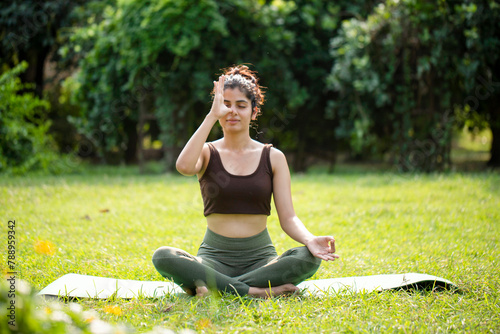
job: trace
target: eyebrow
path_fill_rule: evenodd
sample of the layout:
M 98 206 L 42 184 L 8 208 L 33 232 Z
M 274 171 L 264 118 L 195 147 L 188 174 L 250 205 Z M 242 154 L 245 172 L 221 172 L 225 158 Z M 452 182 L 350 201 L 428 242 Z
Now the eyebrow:
M 248 101 L 244 100 L 238 100 L 234 102 L 238 103 L 248 103 Z M 230 102 L 232 101 L 226 100 L 223 101 L 226 102 Z

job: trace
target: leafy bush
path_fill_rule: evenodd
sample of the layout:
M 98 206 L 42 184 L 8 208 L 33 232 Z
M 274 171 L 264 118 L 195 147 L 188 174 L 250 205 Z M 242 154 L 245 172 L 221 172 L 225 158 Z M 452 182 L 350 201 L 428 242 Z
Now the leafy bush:
M 463 127 L 464 123 L 484 124 L 490 112 L 490 126 L 495 127 L 494 116 L 498 114 L 497 107 L 492 114 L 489 106 L 496 106 L 493 95 L 498 63 L 498 36 L 500 8 L 495 2 L 444 1 L 434 2 L 403 0 L 390 0 L 378 5 L 366 19 L 355 18 L 344 22 L 338 36 L 332 39 L 331 50 L 335 62 L 327 85 L 340 96 L 330 102 L 327 116 L 340 122 L 335 132 L 338 138 L 349 140 L 352 148 L 361 155 L 376 152 L 382 154 L 389 153 L 400 170 L 409 172 L 418 171 L 426 172 L 444 170 L 450 167 L 451 137 L 454 126 Z
M 59 173 L 68 168 L 70 161 L 69 157 L 60 157 L 56 151 L 56 146 L 52 138 L 48 133 L 50 122 L 44 119 L 44 113 L 49 107 L 49 103 L 36 97 L 31 93 L 27 92 L 32 86 L 21 82 L 19 75 L 29 66 L 24 62 L 0 76 L 0 171 L 15 174 L 24 174 L 29 171 L 36 170 L 53 173 Z

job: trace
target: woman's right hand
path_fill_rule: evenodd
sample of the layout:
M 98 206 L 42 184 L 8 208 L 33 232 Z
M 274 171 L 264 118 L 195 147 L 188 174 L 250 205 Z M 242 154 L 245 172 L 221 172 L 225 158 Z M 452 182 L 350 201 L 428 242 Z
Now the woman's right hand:
M 221 75 L 218 82 L 214 80 L 214 97 L 212 107 L 209 114 L 213 116 L 218 120 L 226 115 L 231 112 L 231 109 L 227 107 L 224 103 L 224 88 L 225 76 Z

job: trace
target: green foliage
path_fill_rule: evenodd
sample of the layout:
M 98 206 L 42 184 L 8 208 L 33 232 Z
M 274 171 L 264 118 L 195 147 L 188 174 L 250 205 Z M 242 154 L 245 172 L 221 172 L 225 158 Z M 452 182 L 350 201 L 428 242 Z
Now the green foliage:
M 0 73 L 19 64 L 23 61 L 28 62 L 29 69 L 22 75 L 21 80 L 25 83 L 36 83 L 32 89 L 39 98 L 43 97 L 45 64 L 51 53 L 64 41 L 58 33 L 60 29 L 71 24 L 70 13 L 76 4 L 85 2 L 85 0 L 66 1 L 54 0 L 41 1 L 37 0 L 16 0 L 2 3 L 0 7 Z
M 391 156 L 401 170 L 441 170 L 449 167 L 449 153 L 452 125 L 481 129 L 489 126 L 493 133 L 493 147 L 500 147 L 500 119 L 497 115 L 500 56 L 500 6 L 493 0 L 424 2 L 420 1 L 340 0 L 335 2 L 319 0 L 205 0 L 201 1 L 169 0 L 44 1 L 24 0 L 5 5 L 0 9 L 1 61 L 4 66 L 30 58 L 30 70 L 23 80 L 37 83 L 37 95 L 42 96 L 43 66 L 50 51 L 59 50 L 54 57 L 60 68 L 69 68 L 79 58 L 79 71 L 64 85 L 73 92 L 73 103 L 53 109 L 60 130 L 67 124 L 56 117 L 69 117 L 85 138 L 80 143 L 86 154 L 93 155 L 95 150 L 105 159 L 114 156 L 123 161 L 134 155 L 139 111 L 156 114 L 162 135 L 161 140 L 171 168 L 178 152 L 210 108 L 210 91 L 218 69 L 238 63 L 250 63 L 260 74 L 267 91 L 267 100 L 257 130 L 259 140 L 272 143 L 293 154 L 292 167 L 299 172 L 307 169 L 305 154 L 333 155 L 340 149 L 349 149 L 360 157 Z M 68 132 L 55 139 L 64 147 L 75 145 L 63 139 Z M 215 130 L 210 140 L 222 134 Z
M 297 156 L 292 163 L 294 170 L 303 171 L 307 168 L 304 157 L 307 148 L 313 148 L 332 152 L 334 149 L 332 131 L 333 125 L 331 121 L 324 120 L 323 113 L 329 93 L 324 89 L 324 79 L 331 66 L 331 61 L 328 51 L 328 42 L 339 25 L 341 18 L 339 14 L 345 7 L 345 2 L 330 3 L 323 1 L 272 1 L 261 9 L 258 20 L 266 25 L 258 33 L 259 39 L 258 44 L 262 51 L 260 55 L 256 55 L 258 68 L 268 89 L 268 100 L 262 120 L 262 136 L 264 140 L 271 142 L 283 149 L 295 152 Z
M 30 85 L 22 85 L 18 75 L 27 68 L 27 63 L 22 63 L 13 69 L 2 74 L 0 79 L 0 171 L 16 174 L 23 174 L 32 170 L 40 170 L 46 172 L 60 172 L 62 167 L 58 162 L 59 157 L 55 150 L 54 144 L 51 137 L 47 134 L 50 124 L 44 117 L 44 111 L 49 108 L 48 102 L 38 99 L 30 93 L 22 93 Z
M 193 7 L 189 1 L 118 1 L 88 17 L 89 24 L 75 30 L 71 45 L 61 49 L 64 56 L 82 53 L 80 71 L 75 79 L 75 103 L 82 107 L 82 116 L 73 118 L 77 126 L 104 156 L 109 152 L 120 153 L 129 148 L 129 140 L 135 133 L 140 110 L 157 116 L 162 135 L 161 139 L 171 167 L 177 154 L 209 109 L 212 83 L 218 69 L 237 63 L 251 63 L 260 74 L 267 91 L 267 100 L 258 127 L 259 140 L 273 143 L 286 151 L 296 152 L 292 165 L 296 171 L 307 169 L 305 153 L 328 152 L 332 155 L 343 142 L 359 156 L 383 156 L 389 154 L 401 170 L 443 170 L 450 166 L 450 143 L 452 126 L 465 118 L 471 126 L 484 126 L 489 120 L 483 109 L 491 105 L 491 101 L 475 106 L 465 96 L 476 94 L 478 75 L 485 72 L 485 80 L 492 80 L 497 56 L 488 57 L 500 44 L 488 27 L 496 27 L 497 7 L 486 1 L 475 4 L 442 1 L 435 4 L 410 1 L 341 1 L 333 3 L 322 1 L 259 1 L 205 0 Z M 324 89 L 326 81 L 336 94 Z
M 217 5 L 214 1 L 206 0 L 193 7 L 191 1 L 119 1 L 115 7 L 109 6 L 105 9 L 99 22 L 95 22 L 76 31 L 73 37 L 73 50 L 84 52 L 77 78 L 75 100 L 82 108 L 82 117 L 77 122 L 77 126 L 99 149 L 101 154 L 113 150 L 120 151 L 126 143 L 128 134 L 123 124 L 125 120 L 137 121 L 140 108 L 145 108 L 146 112 L 152 113 L 154 108 L 164 134 L 164 146 L 178 145 L 184 139 L 187 125 L 191 123 L 194 106 L 206 105 L 210 90 L 210 77 L 209 64 L 214 63 L 213 41 L 227 34 L 225 27 L 225 19 L 219 14 Z M 62 52 L 71 52 L 68 48 Z
M 329 78 L 329 85 L 340 97 L 330 102 L 327 116 L 340 122 L 336 130 L 338 138 L 349 139 L 353 148 L 359 153 L 377 152 L 381 153 L 390 152 L 401 170 L 408 171 L 426 171 L 441 170 L 449 167 L 451 134 L 455 120 L 455 110 L 468 110 L 467 96 L 478 89 L 477 78 L 482 73 L 491 80 L 492 64 L 497 64 L 500 47 L 500 39 L 491 34 L 491 25 L 498 25 L 500 13 L 494 3 L 483 1 L 478 6 L 467 1 L 459 2 L 454 1 L 422 2 L 408 0 L 396 1 L 391 0 L 376 7 L 374 11 L 366 20 L 354 19 L 344 22 L 339 35 L 332 40 L 332 53 L 335 63 Z M 483 48 L 487 49 L 493 59 L 486 61 Z M 462 113 L 463 117 L 472 119 L 475 114 Z M 482 18 L 486 11 L 488 19 Z M 481 41 L 483 31 L 486 38 Z M 493 31 L 500 31 L 497 27 Z
M 90 24 L 74 31 L 73 46 L 63 49 L 63 53 L 72 54 L 76 50 L 83 50 L 77 82 L 76 103 L 82 106 L 82 118 L 75 123 L 102 152 L 123 150 L 129 134 L 124 127 L 126 120 L 136 122 L 141 108 L 156 115 L 163 135 L 162 140 L 164 146 L 171 149 L 168 153 L 175 157 L 177 149 L 181 148 L 209 110 L 212 82 L 219 69 L 238 63 L 251 63 L 260 74 L 268 93 L 263 116 L 260 140 L 273 142 L 284 149 L 304 152 L 307 146 L 332 150 L 332 122 L 325 121 L 318 127 L 317 119 L 322 119 L 328 93 L 324 88 L 324 79 L 331 66 L 328 45 L 329 39 L 338 27 L 342 17 L 352 17 L 351 11 L 367 11 L 359 2 L 343 1 L 335 5 L 320 1 L 269 1 L 265 3 L 256 1 L 206 0 L 194 6 L 188 1 L 154 1 L 120 1 L 100 13 L 100 19 L 89 17 Z M 326 135 L 317 136 L 318 131 Z

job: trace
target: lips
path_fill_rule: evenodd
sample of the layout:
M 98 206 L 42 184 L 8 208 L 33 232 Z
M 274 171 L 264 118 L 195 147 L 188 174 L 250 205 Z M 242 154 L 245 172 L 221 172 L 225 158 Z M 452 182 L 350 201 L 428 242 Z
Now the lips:
M 239 120 L 237 119 L 228 119 L 226 122 L 233 124 L 239 122 Z

